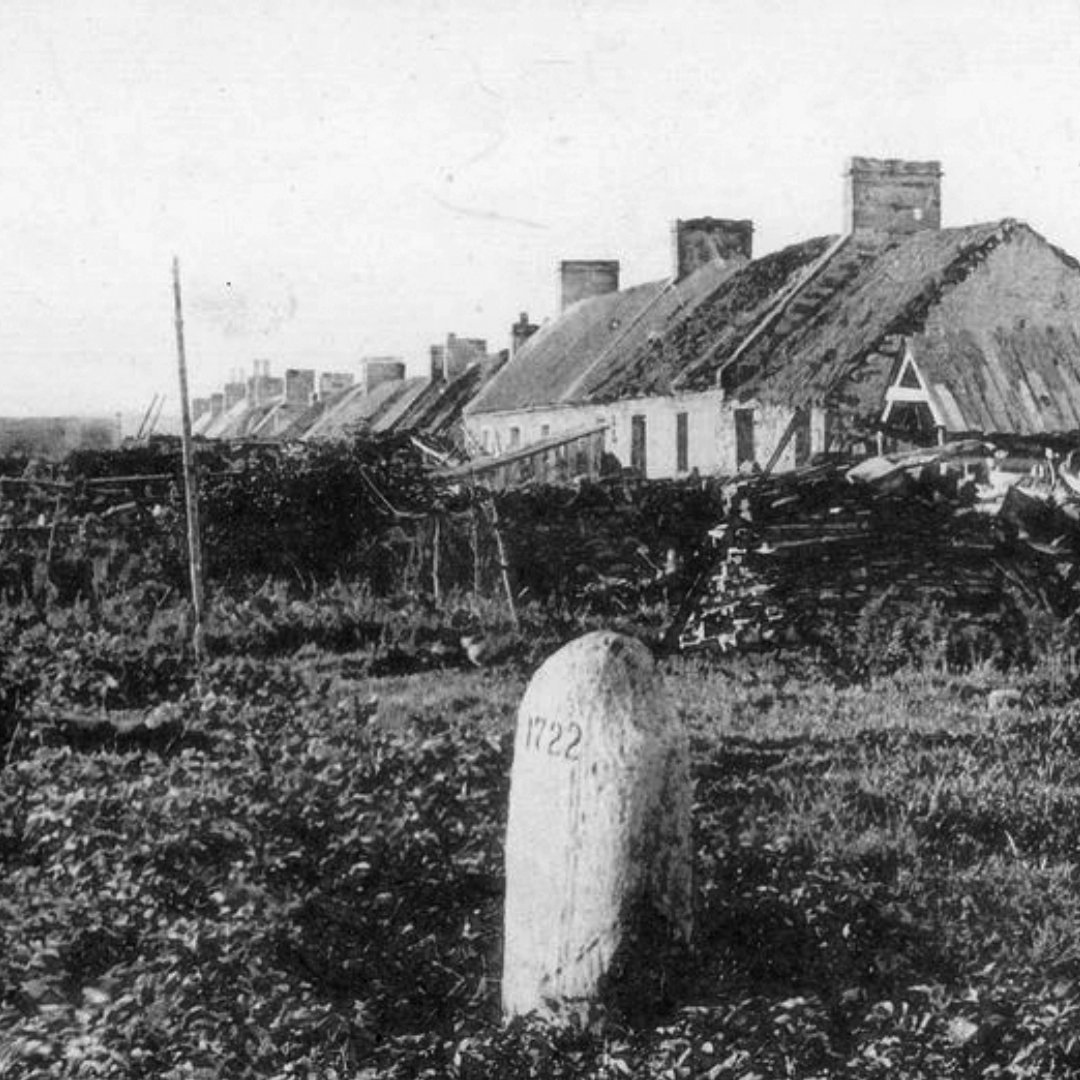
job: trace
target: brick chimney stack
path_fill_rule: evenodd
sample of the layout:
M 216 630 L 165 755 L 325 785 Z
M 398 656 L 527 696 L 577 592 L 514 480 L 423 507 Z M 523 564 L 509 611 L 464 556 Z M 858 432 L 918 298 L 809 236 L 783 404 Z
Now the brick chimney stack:
M 845 188 L 845 226 L 848 233 L 864 237 L 905 235 L 926 229 L 938 229 L 941 225 L 941 166 L 939 161 L 913 161 L 854 157 L 849 160 Z
M 396 357 L 367 357 L 361 360 L 362 373 L 361 377 L 364 388 L 366 394 L 370 394 L 380 385 L 387 382 L 396 382 L 404 380 L 406 373 L 406 367 L 405 362 Z
M 313 369 L 286 369 L 285 376 L 284 395 L 286 405 L 307 407 L 311 402 L 314 396 L 315 386 L 315 373 Z
M 675 280 L 680 281 L 710 261 L 752 260 L 753 233 L 754 229 L 752 220 L 738 220 L 703 217 L 698 219 L 676 220 L 672 227 L 673 257 L 673 271 Z
M 620 264 L 618 260 L 569 260 L 560 263 L 561 311 L 578 301 L 618 291 L 619 285 Z
M 248 393 L 249 405 L 258 406 L 266 404 L 283 395 L 284 391 L 284 383 L 282 378 L 270 376 L 270 361 L 263 359 L 253 361 L 253 374 L 248 383 Z
M 538 330 L 538 326 L 529 322 L 527 312 L 521 312 L 518 320 L 511 327 L 511 342 L 510 357 L 515 356 L 528 339 Z

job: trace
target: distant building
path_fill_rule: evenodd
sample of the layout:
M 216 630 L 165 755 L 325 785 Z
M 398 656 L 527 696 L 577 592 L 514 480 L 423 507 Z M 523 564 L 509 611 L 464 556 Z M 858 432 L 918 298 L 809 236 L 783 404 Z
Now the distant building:
M 50 417 L 12 418 L 0 418 L 0 457 L 34 457 L 58 460 L 75 450 L 102 450 L 116 448 L 120 442 L 120 426 L 117 418 L 83 417 Z
M 431 366 L 431 379 L 435 382 L 451 382 L 456 379 L 472 366 L 484 362 L 487 358 L 487 343 L 485 339 L 461 338 L 450 332 L 444 344 L 434 345 L 430 348 Z

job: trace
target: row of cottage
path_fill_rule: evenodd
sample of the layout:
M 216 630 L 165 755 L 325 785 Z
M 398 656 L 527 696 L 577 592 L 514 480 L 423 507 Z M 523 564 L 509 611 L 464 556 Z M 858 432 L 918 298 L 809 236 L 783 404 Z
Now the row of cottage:
M 822 452 L 992 434 L 1034 435 L 1080 430 L 1080 264 L 1022 222 L 1009 219 L 943 228 L 940 163 L 852 158 L 845 173 L 845 216 L 842 229 L 754 259 L 752 221 L 707 217 L 677 221 L 672 228 L 672 272 L 659 280 L 623 288 L 615 260 L 572 260 L 560 264 L 561 312 L 537 329 L 522 315 L 507 351 L 492 359 L 483 348 L 446 368 L 446 358 L 462 339 L 450 338 L 430 380 L 410 380 L 371 361 L 360 387 L 306 386 L 282 416 L 280 434 L 288 438 L 305 417 L 311 437 L 334 429 L 333 410 L 348 400 L 412 402 L 380 412 L 384 429 L 420 422 L 414 403 L 444 401 L 439 415 L 469 458 L 459 471 L 506 481 L 614 468 L 653 478 L 797 467 Z M 279 401 L 290 402 L 288 374 Z
M 397 357 L 372 357 L 361 360 L 358 373 L 335 371 L 318 373 L 308 368 L 288 368 L 282 377 L 272 375 L 268 360 L 256 360 L 251 377 L 234 376 L 220 392 L 192 400 L 193 433 L 209 439 L 269 441 L 315 441 L 347 438 L 357 435 L 407 431 L 432 437 L 464 454 L 462 408 L 508 359 L 508 351 L 490 355 L 485 340 L 462 338 L 450 333 L 444 345 L 432 346 L 430 378 L 406 378 L 406 363 Z

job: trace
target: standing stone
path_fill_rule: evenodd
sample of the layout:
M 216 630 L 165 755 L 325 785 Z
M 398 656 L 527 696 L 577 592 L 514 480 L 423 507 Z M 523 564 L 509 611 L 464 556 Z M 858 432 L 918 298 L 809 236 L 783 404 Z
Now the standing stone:
M 586 1016 L 591 1003 L 619 996 L 619 985 L 637 985 L 639 974 L 662 975 L 666 952 L 689 944 L 692 916 L 690 817 L 691 801 L 686 733 L 666 700 L 648 648 L 630 637 L 597 631 L 572 642 L 549 659 L 533 677 L 519 709 L 511 782 L 506 858 L 506 896 L 502 998 L 507 1017 L 537 1011 L 550 1017 Z

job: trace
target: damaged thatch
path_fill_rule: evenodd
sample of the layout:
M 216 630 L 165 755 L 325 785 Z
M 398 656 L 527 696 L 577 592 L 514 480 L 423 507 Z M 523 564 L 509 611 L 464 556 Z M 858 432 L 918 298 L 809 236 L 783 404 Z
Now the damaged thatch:
M 320 416 L 304 434 L 305 440 L 335 439 L 362 430 L 374 430 L 383 415 L 398 415 L 427 387 L 427 380 L 419 378 L 383 382 L 369 392 L 364 385 L 359 384 L 348 389 Z M 385 424 L 377 429 L 386 430 Z
M 395 430 L 416 432 L 424 435 L 445 439 L 452 438 L 461 420 L 464 408 L 506 363 L 506 354 L 501 354 L 485 362 L 474 364 L 449 383 L 431 382 L 425 390 L 396 421 Z
M 669 393 L 674 390 L 698 389 L 697 363 L 688 365 L 689 359 L 728 355 L 751 333 L 779 296 L 800 278 L 828 248 L 836 237 L 822 237 L 794 245 L 726 272 L 706 292 L 699 282 L 694 301 L 670 308 L 663 319 L 650 320 L 650 333 L 620 342 L 601 365 L 595 365 L 582 387 L 588 402 L 599 402 Z M 706 389 L 714 384 L 711 368 L 700 375 Z
M 867 249 L 854 245 L 842 254 L 836 269 L 841 285 L 800 318 L 789 322 L 776 333 L 765 335 L 742 365 L 744 373 L 736 391 L 739 397 L 797 405 L 836 400 L 855 405 L 881 401 L 892 365 L 878 364 L 874 370 L 859 372 L 886 337 L 918 333 L 944 292 L 963 281 L 996 247 L 1010 237 L 1019 224 L 1008 220 L 962 228 L 921 231 L 880 247 Z
M 1007 219 L 959 228 L 928 229 L 889 238 L 880 234 L 814 238 L 745 264 L 712 264 L 681 282 L 656 282 L 579 303 L 546 326 L 478 397 L 472 412 L 514 411 L 548 406 L 581 405 L 722 388 L 730 399 L 790 407 L 827 406 L 854 418 L 878 417 L 905 343 L 919 336 L 919 361 L 935 410 L 948 430 L 1029 433 L 1080 427 L 1080 315 L 1080 284 L 1056 280 L 1080 269 L 1077 263 L 1022 223 Z M 1007 244 L 1016 288 L 1028 288 L 1010 313 L 983 299 L 982 325 L 951 325 L 940 315 L 961 285 Z M 1045 284 L 1025 284 L 1035 266 L 1052 265 Z

